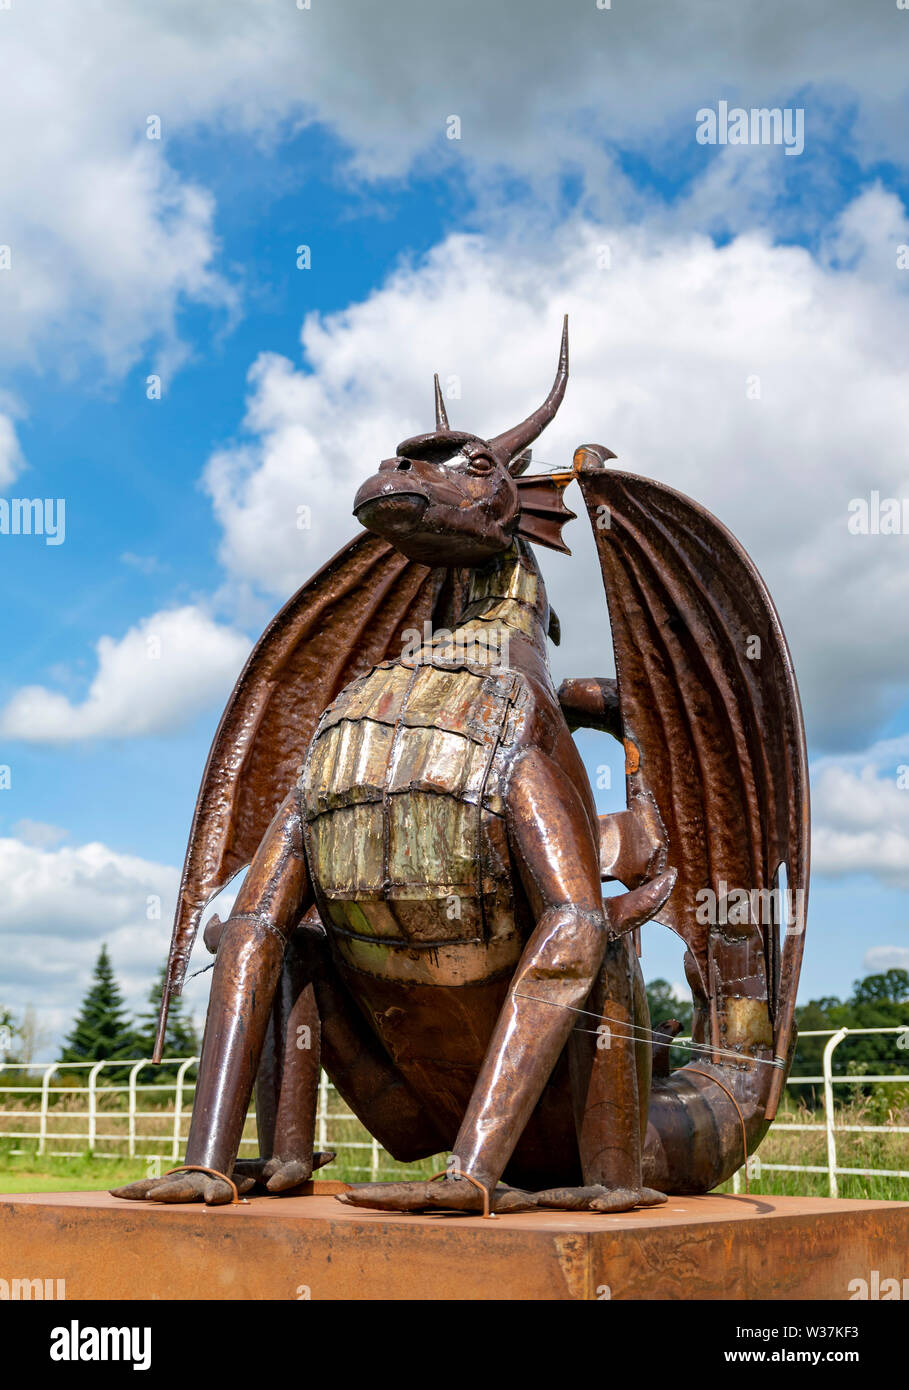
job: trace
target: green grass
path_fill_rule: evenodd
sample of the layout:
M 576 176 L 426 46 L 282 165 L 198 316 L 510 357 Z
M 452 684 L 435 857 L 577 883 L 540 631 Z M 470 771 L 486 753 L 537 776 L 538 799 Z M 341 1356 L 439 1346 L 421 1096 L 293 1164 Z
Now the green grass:
M 13 1193 L 93 1190 L 120 1185 L 147 1176 L 147 1165 L 141 1161 L 96 1159 L 89 1155 L 73 1159 L 48 1156 L 25 1155 L 13 1156 L 8 1154 L 0 1156 L 0 1192 Z
M 24 1155 L 0 1157 L 0 1193 L 56 1192 L 109 1189 L 148 1176 L 148 1164 L 140 1160 L 94 1158 L 88 1155 L 75 1159 L 47 1156 Z M 826 1175 L 797 1173 L 766 1173 L 750 1182 L 751 1196 L 782 1195 L 828 1196 Z M 881 1177 L 864 1178 L 843 1176 L 839 1180 L 839 1195 L 844 1198 L 909 1201 L 909 1180 Z M 407 1166 L 395 1164 L 384 1155 L 385 1162 L 380 1166 L 380 1178 L 424 1179 L 444 1167 L 444 1156 Z M 353 1171 L 351 1163 L 339 1160 L 318 1172 L 317 1178 L 338 1181 L 365 1181 L 368 1175 Z M 732 1192 L 731 1182 L 716 1190 L 722 1192 Z M 162 1172 L 169 1166 L 169 1160 L 162 1163 Z
M 70 1159 L 55 1151 L 78 1148 L 86 1141 L 87 1125 L 84 1096 L 68 1095 L 65 1087 L 51 1091 L 49 1131 L 68 1137 L 46 1140 L 46 1152 L 38 1158 L 39 1097 L 6 1097 L 6 1108 L 16 1111 L 15 1128 L 25 1132 L 26 1138 L 0 1140 L 0 1192 L 92 1190 L 107 1189 L 155 1174 L 147 1158 L 130 1159 L 124 1155 L 129 1129 L 123 1094 L 98 1092 L 98 1133 L 116 1137 L 98 1141 L 95 1154 Z M 335 1095 L 331 1096 L 327 1123 L 327 1149 L 341 1142 L 363 1145 L 355 1150 L 340 1148 L 336 1160 L 317 1175 L 330 1181 L 369 1181 L 372 1143 L 369 1133 Z M 157 1171 L 164 1172 L 178 1163 L 170 1157 L 174 1113 L 172 1095 L 147 1091 L 140 1096 L 140 1108 L 153 1113 L 140 1121 L 137 1147 L 144 1153 L 159 1152 L 161 1156 Z M 378 1176 L 382 1179 L 427 1178 L 445 1167 L 447 1155 L 404 1167 L 380 1150 Z M 241 1157 L 253 1157 L 256 1152 L 255 1120 L 247 1120 Z M 188 1130 L 193 1091 L 188 1087 L 184 1099 L 183 1135 Z M 12 1154 L 13 1148 L 28 1152 Z
M 774 1172 L 765 1174 L 759 1179 L 752 1178 L 749 1183 L 749 1196 L 781 1196 L 786 1195 L 828 1197 L 829 1193 L 827 1174 L 796 1173 L 788 1172 L 782 1173 Z M 838 1175 L 838 1196 L 844 1199 L 863 1199 L 909 1201 L 909 1179 Z M 715 1190 L 725 1193 L 733 1191 L 731 1181 Z M 744 1196 L 745 1188 L 743 1180 L 739 1192 Z
M 51 1191 L 103 1190 L 151 1175 L 148 1160 L 86 1155 L 73 1159 L 50 1152 L 38 1158 L 30 1128 L 28 1140 L 0 1140 L 0 1193 Z M 838 1162 L 843 1167 L 907 1169 L 907 1135 L 895 1134 L 841 1134 L 837 1136 Z M 868 1096 L 856 1090 L 837 1111 L 838 1124 L 909 1125 L 909 1095 L 906 1088 L 878 1087 Z M 827 1160 L 824 1129 L 809 1133 L 771 1129 L 757 1156 L 764 1162 L 822 1165 Z M 765 1172 L 750 1181 L 751 1195 L 828 1196 L 826 1174 Z M 840 1176 L 840 1197 L 909 1201 L 909 1178 Z M 353 1150 L 339 1149 L 336 1161 L 317 1173 L 317 1178 L 338 1181 L 364 1181 L 369 1179 L 370 1147 Z M 328 1147 L 343 1141 L 369 1144 L 368 1133 L 336 1097 L 328 1121 Z M 445 1155 L 410 1165 L 399 1164 L 380 1151 L 379 1179 L 424 1179 L 445 1167 Z M 172 1131 L 173 1108 L 163 1103 L 160 1116 L 145 1122 L 145 1134 L 158 1134 L 162 1151 Z M 779 1121 L 821 1125 L 823 1112 L 793 1107 L 779 1114 Z M 83 1132 L 63 1096 L 54 1108 L 56 1119 L 73 1121 L 72 1139 L 58 1142 L 60 1147 L 73 1147 Z M 125 1132 L 125 1117 L 111 1098 L 110 1109 L 104 1108 L 104 1131 Z M 38 1126 L 34 1106 L 22 1105 L 22 1124 Z M 161 1156 L 160 1172 L 173 1166 L 171 1158 Z M 105 1145 L 109 1152 L 125 1142 L 120 1138 Z M 244 1145 L 244 1157 L 255 1153 L 255 1144 Z M 10 1152 L 14 1147 L 33 1150 L 20 1156 Z M 254 1123 L 247 1123 L 247 1137 L 254 1137 Z M 731 1192 L 731 1182 L 717 1190 Z M 148 1138 L 137 1141 L 145 1149 Z
M 85 1159 L 17 1159 L 8 1161 L 0 1175 L 0 1193 L 23 1193 L 105 1190 L 148 1176 L 146 1166 L 143 1162 L 112 1161 Z M 750 1182 L 750 1196 L 790 1195 L 827 1197 L 828 1193 L 826 1177 L 815 1174 L 775 1173 Z M 909 1201 L 909 1181 L 885 1178 L 861 1178 L 845 1176 L 839 1179 L 840 1198 L 859 1198 L 880 1200 Z M 380 1178 L 404 1177 L 415 1180 L 427 1177 L 443 1166 L 443 1162 L 415 1164 L 405 1170 L 397 1165 L 392 1173 L 380 1171 Z M 317 1178 L 336 1181 L 365 1181 L 366 1174 L 352 1174 L 336 1164 L 319 1171 Z M 716 1190 L 720 1192 L 732 1192 L 731 1182 Z
M 13 1193 L 106 1190 L 149 1176 L 149 1165 L 143 1160 L 109 1159 L 86 1156 L 74 1159 L 50 1156 L 0 1154 L 0 1193 Z M 392 1162 L 387 1155 L 381 1155 L 385 1162 L 380 1167 L 380 1178 L 387 1179 L 405 1176 L 414 1180 L 427 1178 L 444 1167 L 445 1156 L 405 1167 Z M 369 1175 L 355 1170 L 358 1160 L 341 1161 L 340 1155 L 335 1162 L 320 1170 L 315 1177 L 335 1181 L 366 1181 Z M 163 1160 L 161 1166 L 162 1173 L 171 1166 L 171 1160 Z

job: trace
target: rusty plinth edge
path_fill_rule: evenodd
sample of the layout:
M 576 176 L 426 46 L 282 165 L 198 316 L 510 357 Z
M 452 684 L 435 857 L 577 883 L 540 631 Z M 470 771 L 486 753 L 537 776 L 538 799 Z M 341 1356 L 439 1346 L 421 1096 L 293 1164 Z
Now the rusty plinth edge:
M 325 1182 L 312 1195 L 253 1199 L 248 1205 L 213 1208 L 122 1203 L 104 1193 L 13 1194 L 0 1197 L 0 1279 L 65 1280 L 66 1299 L 158 1299 L 471 1300 L 850 1299 L 850 1282 L 880 1270 L 881 1277 L 903 1277 L 909 1240 L 909 1203 L 725 1196 L 671 1199 L 664 1208 L 611 1216 L 536 1212 L 484 1221 L 481 1217 L 411 1216 L 345 1207 L 323 1191 L 345 1185 Z M 192 1249 L 192 1259 L 174 1261 L 174 1248 Z

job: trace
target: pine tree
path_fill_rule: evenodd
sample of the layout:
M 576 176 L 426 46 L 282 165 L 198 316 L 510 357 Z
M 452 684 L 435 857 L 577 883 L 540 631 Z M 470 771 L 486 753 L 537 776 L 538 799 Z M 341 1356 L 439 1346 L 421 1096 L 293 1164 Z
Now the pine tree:
M 197 1032 L 192 1020 L 184 1011 L 184 1002 L 181 996 L 171 996 L 163 1053 L 163 1057 L 184 1058 L 198 1055 L 200 1044 Z M 136 1056 L 151 1057 L 156 1039 L 159 1013 L 167 968 L 165 964 L 148 995 L 150 1008 L 137 1018 Z M 176 1068 L 162 1068 L 159 1074 L 161 1080 L 176 1074 Z
M 85 997 L 71 1032 L 65 1041 L 60 1060 L 65 1063 L 127 1058 L 135 1054 L 136 1043 L 135 1034 L 126 1014 L 123 998 L 105 945 L 101 949 L 94 971 L 93 981 Z

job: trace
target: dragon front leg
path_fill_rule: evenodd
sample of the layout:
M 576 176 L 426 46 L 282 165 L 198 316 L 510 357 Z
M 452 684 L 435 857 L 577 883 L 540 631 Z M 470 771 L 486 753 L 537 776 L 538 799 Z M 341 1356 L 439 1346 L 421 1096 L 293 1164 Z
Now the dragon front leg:
M 291 793 L 279 809 L 256 854 L 231 915 L 220 932 L 186 1155 L 186 1166 L 210 1171 L 178 1172 L 160 1179 L 148 1179 L 117 1190 L 114 1196 L 177 1203 L 203 1200 L 214 1206 L 233 1199 L 229 1179 L 233 1171 L 289 939 L 311 898 L 295 795 Z M 279 1106 L 275 1124 L 282 1120 Z
M 640 1118 L 633 1032 L 622 1024 L 633 1020 L 630 956 L 622 934 L 651 917 L 672 887 L 672 875 L 661 875 L 622 897 L 602 901 L 599 830 L 573 781 L 557 763 L 538 750 L 528 750 L 517 763 L 510 780 L 507 808 L 511 841 L 536 926 L 521 957 L 454 1149 L 465 1171 L 493 1190 L 562 1051 L 579 1026 L 590 1029 L 592 1047 L 578 1048 L 575 1063 L 579 1134 L 585 1189 L 536 1194 L 536 1204 L 616 1210 L 646 1198 L 640 1183 Z M 597 1012 L 614 1020 L 609 1049 L 601 1049 L 594 1066 L 596 1019 L 587 1016 L 592 991 Z

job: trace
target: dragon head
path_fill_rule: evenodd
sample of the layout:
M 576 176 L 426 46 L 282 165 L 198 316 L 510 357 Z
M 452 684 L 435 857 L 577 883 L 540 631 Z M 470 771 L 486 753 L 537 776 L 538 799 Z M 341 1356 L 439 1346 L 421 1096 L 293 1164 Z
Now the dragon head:
M 387 540 L 410 559 L 430 566 L 471 567 L 481 565 L 509 548 L 515 534 L 566 553 L 560 526 L 573 515 L 564 505 L 560 496 L 572 473 L 523 477 L 531 458 L 528 446 L 554 417 L 564 395 L 568 377 L 567 315 L 563 327 L 558 368 L 553 386 L 543 405 L 518 425 L 490 440 L 450 429 L 437 375 L 435 379 L 436 430 L 399 443 L 395 456 L 382 462 L 378 471 L 361 486 L 354 501 L 353 513 L 365 528 Z

